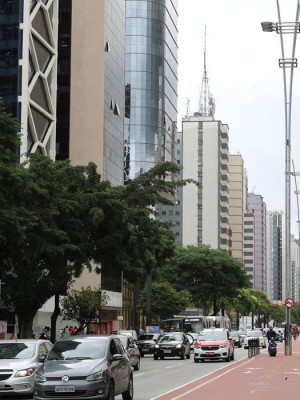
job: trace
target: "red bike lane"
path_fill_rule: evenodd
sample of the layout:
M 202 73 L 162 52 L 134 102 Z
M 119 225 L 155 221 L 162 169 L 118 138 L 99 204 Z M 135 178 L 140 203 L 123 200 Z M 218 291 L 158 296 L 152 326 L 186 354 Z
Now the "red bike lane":
M 288 356 L 284 356 L 284 344 L 278 346 L 277 357 L 270 357 L 267 350 L 262 350 L 260 354 L 254 357 L 229 363 L 224 367 L 216 371 L 162 395 L 151 400 L 186 400 L 215 399 L 219 398 L 223 400 L 263 400 L 268 396 L 275 400 L 282 400 L 287 396 L 298 397 L 300 390 L 300 337 L 292 343 L 292 355 Z M 195 368 L 200 368 L 204 364 L 195 364 Z

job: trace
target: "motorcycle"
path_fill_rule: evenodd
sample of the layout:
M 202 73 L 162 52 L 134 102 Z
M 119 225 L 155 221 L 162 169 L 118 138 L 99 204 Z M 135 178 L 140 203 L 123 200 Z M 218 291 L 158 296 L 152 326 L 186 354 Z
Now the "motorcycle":
M 274 338 L 271 338 L 269 342 L 268 351 L 270 356 L 276 356 L 277 352 L 277 344 Z

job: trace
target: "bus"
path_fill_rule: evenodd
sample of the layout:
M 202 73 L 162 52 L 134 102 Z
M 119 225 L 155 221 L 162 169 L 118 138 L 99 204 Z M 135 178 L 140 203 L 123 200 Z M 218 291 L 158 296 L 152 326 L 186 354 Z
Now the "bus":
M 160 330 L 164 332 L 177 331 L 188 333 L 200 333 L 203 329 L 216 328 L 226 328 L 231 331 L 231 324 L 229 318 L 225 316 L 199 316 L 175 315 L 173 318 L 167 319 L 160 322 Z

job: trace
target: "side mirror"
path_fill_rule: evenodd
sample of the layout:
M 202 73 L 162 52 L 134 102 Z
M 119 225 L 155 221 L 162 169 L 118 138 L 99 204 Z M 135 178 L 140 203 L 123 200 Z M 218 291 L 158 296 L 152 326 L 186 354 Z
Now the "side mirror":
M 111 361 L 116 361 L 121 360 L 123 359 L 123 355 L 118 353 L 116 354 L 115 354 L 111 357 Z
M 43 363 L 44 363 L 45 360 L 47 356 L 48 355 L 44 354 L 38 357 L 38 362 Z

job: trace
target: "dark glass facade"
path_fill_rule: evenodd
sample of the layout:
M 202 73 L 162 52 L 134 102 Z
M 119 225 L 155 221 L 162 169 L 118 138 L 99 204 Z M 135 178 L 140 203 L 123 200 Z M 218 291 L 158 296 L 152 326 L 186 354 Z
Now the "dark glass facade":
M 57 116 L 56 139 L 56 159 L 58 160 L 69 159 L 69 145 L 70 123 L 70 90 L 71 68 L 71 29 L 72 7 L 72 0 L 60 0 L 59 5 L 59 20 L 58 43 L 58 55 L 57 78 Z
M 6 110 L 19 119 L 20 117 L 18 109 L 18 96 L 20 93 L 21 69 L 18 65 L 18 62 L 21 57 L 22 45 L 22 32 L 19 28 L 19 23 L 22 22 L 23 10 L 23 0 L 0 0 L 0 96 L 3 100 Z
M 123 156 L 125 100 L 124 78 L 125 58 L 125 0 L 105 0 L 105 33 L 104 62 L 105 66 L 104 71 L 104 127 L 103 131 L 104 137 L 104 154 L 103 179 L 108 180 L 114 185 L 119 185 L 123 184 Z
M 128 98 L 126 105 L 130 104 L 130 113 L 126 107 L 124 137 L 125 135 L 124 179 L 125 183 L 130 179 L 134 179 L 137 175 L 148 170 L 163 161 L 174 161 L 176 134 L 177 127 L 173 124 L 177 119 L 177 93 L 178 47 L 177 43 L 178 31 L 177 23 L 178 17 L 176 1 L 168 0 L 147 1 L 139 0 L 126 0 L 126 31 L 125 80 L 126 88 L 130 87 L 130 102 Z

